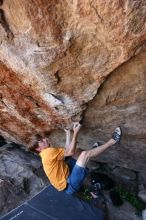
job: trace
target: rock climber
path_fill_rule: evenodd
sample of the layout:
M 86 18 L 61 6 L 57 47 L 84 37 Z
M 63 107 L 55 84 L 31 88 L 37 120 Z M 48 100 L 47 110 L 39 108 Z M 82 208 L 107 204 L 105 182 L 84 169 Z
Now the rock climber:
M 40 137 L 33 145 L 28 148 L 34 152 L 39 154 L 41 158 L 44 170 L 51 184 L 59 191 L 63 190 L 68 194 L 72 194 L 79 191 L 80 187 L 82 186 L 83 182 L 89 171 L 87 167 L 86 168 L 87 163 L 91 158 L 95 158 L 102 154 L 105 151 L 116 143 L 119 143 L 121 138 L 121 128 L 117 127 L 112 135 L 111 139 L 104 144 L 91 149 L 92 150 L 86 150 L 76 149 L 77 139 L 81 126 L 80 122 L 76 122 L 73 126 L 73 137 L 70 143 L 70 130 L 65 128 L 66 138 L 66 142 L 65 147 L 53 147 L 47 138 Z

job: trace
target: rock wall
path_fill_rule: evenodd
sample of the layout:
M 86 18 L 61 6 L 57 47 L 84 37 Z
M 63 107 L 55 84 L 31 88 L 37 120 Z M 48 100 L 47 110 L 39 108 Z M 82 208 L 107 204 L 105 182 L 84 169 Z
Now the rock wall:
M 121 143 L 116 145 L 110 149 L 100 157 L 94 160 L 102 162 L 106 162 L 112 165 L 116 165 L 127 168 L 139 171 L 146 173 L 146 162 L 145 164 L 146 156 L 146 88 L 146 52 L 143 52 L 136 56 L 126 63 L 123 64 L 114 71 L 109 76 L 99 89 L 97 94 L 92 101 L 89 102 L 87 108 L 84 112 L 83 128 L 81 129 L 79 137 L 78 146 L 84 149 L 90 149 L 95 142 L 99 141 L 102 143 L 106 142 L 111 136 L 112 133 L 115 128 L 120 125 L 122 129 L 122 138 Z M 62 144 L 64 143 L 63 136 L 63 132 L 59 131 L 55 131 L 51 133 L 50 139 L 53 143 L 58 144 L 58 140 L 55 141 L 56 133 Z
M 14 144 L 7 144 L 0 148 L 0 216 L 13 209 L 24 202 L 25 201 L 31 198 L 44 188 L 45 186 L 49 184 L 48 180 L 44 172 L 43 171 L 41 162 L 39 157 L 31 154 L 22 148 L 22 146 Z
M 49 133 L 56 129 L 55 135 L 59 135 L 58 129 L 68 126 L 74 121 L 80 120 L 84 111 L 86 110 L 83 133 L 88 133 L 87 138 L 81 137 L 80 142 L 85 140 L 87 146 L 92 140 L 92 136 L 90 129 L 94 128 L 92 133 L 97 135 L 96 131 L 101 131 L 99 134 L 103 140 L 107 138 L 113 127 L 119 123 L 123 124 L 125 136 L 122 149 L 126 148 L 131 152 L 132 137 L 138 137 L 134 143 L 144 149 L 144 127 L 141 122 L 145 123 L 144 116 L 144 103 L 142 99 L 142 83 L 145 69 L 144 62 L 145 57 L 144 53 L 146 36 L 146 4 L 145 0 L 138 1 L 128 0 L 125 1 L 79 0 L 68 1 L 64 0 L 36 0 L 21 1 L 19 0 L 2 0 L 0 3 L 0 117 L 0 133 L 8 139 L 20 143 L 29 144 L 36 133 Z M 117 67 L 126 62 L 134 56 L 138 59 L 142 56 L 143 61 L 138 62 L 143 70 L 143 74 L 139 79 L 139 70 L 137 64 L 133 64 L 134 60 L 130 61 L 130 66 L 128 72 L 132 71 L 130 76 L 121 68 L 120 73 L 113 77 L 117 73 L 112 73 Z M 141 151 L 134 147 L 135 157 L 131 157 L 131 167 L 136 158 L 136 168 L 141 169 L 138 163 L 143 157 L 140 156 L 144 150 Z M 121 154 L 121 163 L 123 166 L 129 162 L 128 158 Z M 115 152 L 110 154 L 115 162 L 119 162 L 113 154 L 117 154 L 117 150 L 112 150 Z M 106 91 L 102 93 L 102 89 L 109 83 L 106 87 Z M 129 126 L 133 124 L 134 130 Z M 124 151 L 119 149 L 119 154 Z M 103 137 L 102 131 L 106 132 Z M 101 95 L 100 100 L 96 101 Z M 131 98 L 131 92 L 134 93 Z M 132 82 L 136 81 L 133 86 Z M 124 91 L 123 95 L 120 91 Z M 96 107 L 96 111 L 92 109 Z M 124 117 L 127 118 L 124 122 Z
M 132 59 L 115 70 L 107 79 L 100 88 L 96 97 L 90 103 L 85 113 L 84 118 L 84 125 L 86 132 L 84 145 L 88 139 L 89 146 L 91 146 L 89 141 L 92 139 L 95 140 L 97 139 L 106 141 L 110 137 L 112 132 L 116 126 L 121 125 L 123 132 L 122 141 L 120 145 L 110 150 L 100 158 L 101 161 L 105 161 L 136 170 L 142 170 L 146 173 L 146 162 L 145 164 L 146 156 L 146 88 L 146 52 L 143 52 Z

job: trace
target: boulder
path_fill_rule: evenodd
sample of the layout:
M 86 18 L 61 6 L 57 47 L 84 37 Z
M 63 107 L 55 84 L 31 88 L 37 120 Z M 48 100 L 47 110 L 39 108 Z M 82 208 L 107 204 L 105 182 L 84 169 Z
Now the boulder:
M 145 204 L 146 202 L 146 190 L 141 190 L 140 192 L 139 190 L 138 196 Z
M 138 181 L 141 186 L 141 184 L 145 186 L 146 186 L 146 173 L 140 172 L 138 174 Z
M 146 210 L 145 208 L 142 212 L 142 220 L 146 220 Z
M 18 146 L 17 147 L 9 144 L 7 144 L 0 148 L 0 211 L 1 215 L 13 209 L 22 203 L 27 199 L 30 198 L 36 194 L 40 191 L 48 184 L 48 180 L 43 171 L 41 162 L 40 161 L 38 157 L 34 155 L 29 153 L 23 149 Z
M 125 180 L 128 181 L 136 180 L 136 176 L 135 172 L 134 172 L 131 170 L 126 169 L 122 168 L 115 168 L 112 173 L 113 173 L 113 175 L 117 176 L 117 177 Z
M 117 165 L 131 168 L 137 170 L 146 170 L 145 159 L 144 155 L 146 123 L 145 116 L 145 93 L 146 25 L 146 9 L 145 0 L 137 1 L 128 0 L 124 1 L 83 0 L 69 1 L 55 0 L 53 1 L 41 0 L 36 1 L 30 0 L 25 1 L 13 0 L 0 1 L 0 134 L 5 137 L 7 141 L 11 141 L 23 144 L 27 146 L 31 144 L 36 134 L 55 135 L 53 141 L 58 140 L 58 145 L 63 144 L 60 129 L 71 126 L 74 121 L 79 121 L 84 115 L 84 128 L 81 135 L 79 144 L 86 148 L 90 148 L 90 144 L 97 135 L 103 141 L 107 141 L 116 125 L 121 124 L 123 131 L 123 138 L 120 147 L 111 149 L 99 160 L 107 162 L 113 161 Z

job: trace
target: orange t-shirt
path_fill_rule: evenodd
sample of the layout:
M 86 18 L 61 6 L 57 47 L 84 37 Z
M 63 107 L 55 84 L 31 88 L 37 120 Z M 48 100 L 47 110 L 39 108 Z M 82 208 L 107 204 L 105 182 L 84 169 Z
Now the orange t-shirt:
M 65 149 L 63 148 L 56 148 L 51 147 L 44 149 L 40 154 L 42 161 L 43 167 L 46 174 L 49 179 L 51 184 L 58 190 L 60 191 L 65 189 L 67 184 L 67 178 L 69 174 L 69 168 L 67 164 L 65 163 L 64 158 L 64 153 Z

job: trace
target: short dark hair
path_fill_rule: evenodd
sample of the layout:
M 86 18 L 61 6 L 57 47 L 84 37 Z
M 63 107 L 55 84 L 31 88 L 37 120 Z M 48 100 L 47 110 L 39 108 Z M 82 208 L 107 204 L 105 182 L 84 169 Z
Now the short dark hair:
M 38 142 L 42 140 L 43 138 L 44 137 L 38 134 L 36 135 L 35 135 L 33 143 L 27 148 L 32 152 L 36 153 L 40 153 L 35 149 L 38 148 Z

